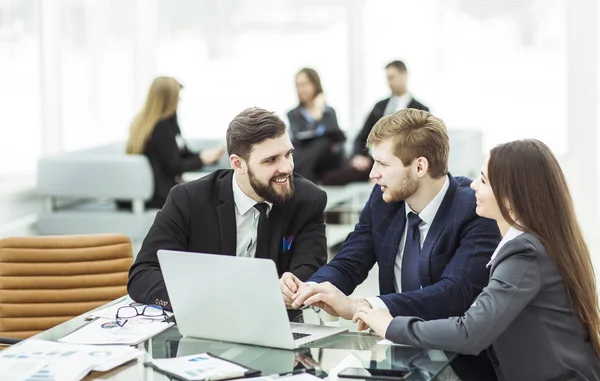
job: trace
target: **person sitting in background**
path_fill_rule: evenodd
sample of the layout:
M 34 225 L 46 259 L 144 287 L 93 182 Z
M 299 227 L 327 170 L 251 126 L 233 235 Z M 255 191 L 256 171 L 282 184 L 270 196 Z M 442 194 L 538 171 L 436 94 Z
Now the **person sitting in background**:
M 362 328 L 370 327 L 378 334 L 396 343 L 431 349 L 439 349 L 468 354 L 476 354 L 487 349 L 499 379 L 516 381 L 543 380 L 600 380 L 600 319 L 594 271 L 589 252 L 575 215 L 572 199 L 563 173 L 556 158 L 546 145 L 536 140 L 520 140 L 501 145 L 493 149 L 478 178 L 472 184 L 475 194 L 477 215 L 495 220 L 503 237 L 487 265 L 491 270 L 489 283 L 464 315 L 441 320 L 424 321 L 416 317 L 399 316 L 394 318 L 385 310 L 361 308 L 354 314 L 354 321 L 361 321 Z
M 291 139 L 295 149 L 295 167 L 297 173 L 314 182 L 319 182 L 325 173 L 339 169 L 343 165 L 344 155 L 343 142 L 347 139 L 338 125 L 335 110 L 326 104 L 319 75 L 314 69 L 304 68 L 296 74 L 296 85 L 300 104 L 287 114 L 289 122 Z
M 414 99 L 407 89 L 407 69 L 405 65 L 402 61 L 397 60 L 389 63 L 385 68 L 389 87 L 392 93 L 392 96 L 381 101 L 376 104 L 366 120 L 360 132 L 357 136 L 354 143 L 354 154 L 349 163 L 349 166 L 339 171 L 329 173 L 323 177 L 322 181 L 324 185 L 345 185 L 351 182 L 355 182 L 368 181 L 370 170 L 373 164 L 373 160 L 369 154 L 366 145 L 367 139 L 372 129 L 378 120 L 393 113 L 407 108 L 411 108 L 425 111 L 429 111 L 428 107 Z
M 177 184 L 182 182 L 181 177 L 182 173 L 200 169 L 204 166 L 215 164 L 224 153 L 224 148 L 220 147 L 206 149 L 199 153 L 190 151 L 183 140 L 177 118 L 177 111 L 182 85 L 172 77 L 157 77 L 151 84 L 144 106 L 132 123 L 126 149 L 126 154 L 143 154 L 149 159 L 154 177 L 154 191 L 151 199 L 146 202 L 146 208 L 162 208 L 165 202 L 170 189 Z M 119 201 L 117 205 L 121 208 L 131 208 L 131 203 Z

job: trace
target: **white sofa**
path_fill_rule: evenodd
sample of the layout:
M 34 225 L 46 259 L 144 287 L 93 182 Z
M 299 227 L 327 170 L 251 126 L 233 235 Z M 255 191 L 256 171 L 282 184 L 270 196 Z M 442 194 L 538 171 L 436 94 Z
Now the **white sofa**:
M 129 236 L 132 241 L 139 242 L 144 238 L 154 219 L 157 210 L 144 208 L 144 202 L 152 197 L 153 189 L 153 174 L 148 159 L 142 155 L 125 155 L 125 143 L 120 142 L 78 151 L 64 153 L 43 157 L 38 161 L 37 192 L 47 199 L 47 210 L 38 217 L 35 227 L 39 235 L 91 234 L 96 233 L 121 233 Z M 223 143 L 212 141 L 188 141 L 191 150 Z M 132 210 L 118 210 L 115 203 L 116 199 L 131 201 L 133 206 Z M 225 160 L 218 165 L 205 170 L 210 171 L 226 164 Z

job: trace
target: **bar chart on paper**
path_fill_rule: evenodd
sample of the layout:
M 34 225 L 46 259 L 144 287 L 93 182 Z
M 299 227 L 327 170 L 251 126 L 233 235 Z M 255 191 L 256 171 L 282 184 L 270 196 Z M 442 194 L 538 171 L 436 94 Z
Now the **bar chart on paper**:
M 52 371 L 47 367 L 40 370 L 25 380 L 28 381 L 58 381 L 55 377 Z
M 155 368 L 180 377 L 189 380 L 224 379 L 252 375 L 260 373 L 260 372 L 249 369 L 227 360 L 212 356 L 207 353 L 193 355 L 166 359 L 154 359 L 150 362 Z
M 205 378 L 202 376 L 207 376 L 211 375 L 214 371 L 215 367 L 210 365 L 206 366 L 204 365 L 211 359 L 204 355 L 200 355 L 191 357 L 187 360 L 192 368 L 193 369 L 186 369 L 185 372 L 187 375 L 195 379 L 198 378 Z M 194 363 L 200 363 L 198 368 L 193 367 Z
M 0 380 L 39 381 L 78 381 L 85 377 L 94 366 L 91 362 L 80 361 L 72 362 L 64 359 L 49 361 L 49 360 L 13 357 L 0 359 Z
M 124 346 L 104 346 L 100 347 L 88 345 L 79 345 L 30 339 L 22 344 L 8 348 L 0 352 L 0 363 L 8 361 L 9 362 L 20 360 L 44 361 L 50 364 L 65 362 L 72 364 L 78 363 L 87 364 L 92 364 L 95 371 L 106 371 L 133 359 L 137 357 L 141 353 L 138 349 Z M 42 372 L 39 378 L 50 377 L 47 373 Z

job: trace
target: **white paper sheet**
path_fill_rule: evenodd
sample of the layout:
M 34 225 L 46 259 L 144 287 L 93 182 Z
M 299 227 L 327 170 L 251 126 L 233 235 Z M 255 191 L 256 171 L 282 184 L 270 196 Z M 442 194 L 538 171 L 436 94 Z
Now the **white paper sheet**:
M 0 360 L 0 379 L 8 381 L 26 380 L 47 366 L 47 362 L 43 360 L 22 359 L 14 360 Z
M 47 380 L 56 381 L 80 381 L 91 371 L 94 365 L 89 361 L 80 361 L 74 362 L 64 359 L 51 359 L 11 358 L 2 358 L 0 361 L 0 379 L 3 381 L 43 381 Z
M 62 338 L 58 340 L 63 343 L 80 344 L 105 345 L 136 345 L 152 337 L 173 325 L 175 323 L 169 323 L 136 318 L 130 319 L 122 326 L 115 324 L 114 319 L 108 319 L 98 318 L 98 319 Z
M 123 346 L 105 346 L 99 347 L 88 345 L 79 345 L 30 339 L 19 344 L 8 348 L 0 352 L 0 361 L 18 359 L 22 360 L 57 361 L 65 360 L 71 363 L 93 363 L 93 370 L 101 372 L 109 370 L 135 358 L 142 354 L 143 352 L 135 348 Z

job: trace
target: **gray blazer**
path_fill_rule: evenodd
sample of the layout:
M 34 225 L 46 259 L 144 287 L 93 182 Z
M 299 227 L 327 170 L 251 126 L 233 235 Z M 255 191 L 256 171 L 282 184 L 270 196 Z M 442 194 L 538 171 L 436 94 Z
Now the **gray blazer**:
M 591 347 L 587 330 L 571 305 L 558 267 L 540 241 L 531 234 L 524 233 L 504 245 L 492 262 L 489 283 L 462 317 L 428 321 L 413 317 L 395 317 L 387 330 L 386 338 L 394 342 L 423 348 L 447 350 L 464 354 L 477 354 L 492 345 L 489 351 L 499 379 L 508 381 L 567 380 L 600 380 L 600 360 Z

